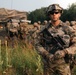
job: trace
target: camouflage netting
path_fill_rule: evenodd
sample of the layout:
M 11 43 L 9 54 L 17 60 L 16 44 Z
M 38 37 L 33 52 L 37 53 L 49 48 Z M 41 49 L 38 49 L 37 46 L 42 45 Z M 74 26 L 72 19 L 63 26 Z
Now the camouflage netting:
M 19 19 L 27 19 L 26 13 L 27 12 L 23 11 L 11 10 L 3 8 L 0 8 L 0 21 L 4 21 L 8 20 L 12 18 Z

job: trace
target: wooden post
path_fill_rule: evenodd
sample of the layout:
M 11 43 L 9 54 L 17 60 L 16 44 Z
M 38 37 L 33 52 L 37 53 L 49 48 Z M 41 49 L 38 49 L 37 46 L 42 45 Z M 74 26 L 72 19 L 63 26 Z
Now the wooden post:
M 0 72 L 2 70 L 2 66 L 3 62 L 1 56 L 2 58 L 1 53 L 1 39 L 0 42 Z
M 5 40 L 6 52 L 6 66 L 8 66 L 8 54 L 7 45 L 7 41 Z
M 1 39 L 0 41 L 0 63 L 1 61 Z

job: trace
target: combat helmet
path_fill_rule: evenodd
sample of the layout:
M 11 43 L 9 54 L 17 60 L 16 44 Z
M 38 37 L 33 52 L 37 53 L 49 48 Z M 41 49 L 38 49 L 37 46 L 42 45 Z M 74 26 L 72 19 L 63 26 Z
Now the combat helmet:
M 36 29 L 39 29 L 39 26 L 37 22 L 36 23 L 35 21 L 33 26 L 38 28 Z
M 57 10 L 61 13 L 63 12 L 63 8 L 58 5 L 60 4 L 51 4 L 53 5 L 48 6 L 46 10 L 46 14 L 49 15 L 50 13 L 51 12 Z

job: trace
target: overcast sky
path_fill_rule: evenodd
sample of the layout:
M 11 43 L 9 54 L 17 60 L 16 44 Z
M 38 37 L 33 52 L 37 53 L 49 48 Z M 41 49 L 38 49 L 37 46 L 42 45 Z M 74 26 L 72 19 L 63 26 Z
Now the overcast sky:
M 60 6 L 64 8 L 64 9 L 69 7 L 67 6 L 73 3 L 76 3 L 76 0 L 0 0 L 0 8 L 14 9 L 22 11 L 32 11 L 36 9 L 40 9 L 42 7 L 46 7 L 50 5 L 51 4 L 55 4 L 56 3 L 60 4 Z

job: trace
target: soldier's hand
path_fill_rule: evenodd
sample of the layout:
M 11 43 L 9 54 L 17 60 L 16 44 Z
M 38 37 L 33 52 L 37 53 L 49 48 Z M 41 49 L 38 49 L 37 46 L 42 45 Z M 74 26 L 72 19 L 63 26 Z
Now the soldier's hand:
M 54 59 L 54 55 L 52 54 L 48 54 L 47 57 L 48 61 L 51 61 L 51 63 Z
M 57 59 L 65 57 L 65 53 L 66 54 L 64 50 L 59 50 L 55 53 L 54 58 Z

